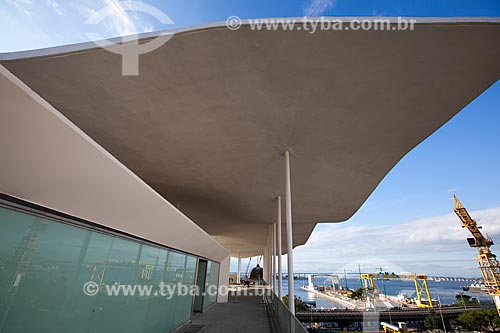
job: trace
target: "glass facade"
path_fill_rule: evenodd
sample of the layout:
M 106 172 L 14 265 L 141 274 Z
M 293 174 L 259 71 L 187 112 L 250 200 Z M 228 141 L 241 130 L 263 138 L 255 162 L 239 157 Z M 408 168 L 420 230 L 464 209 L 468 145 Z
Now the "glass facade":
M 6 208 L 0 206 L 0 332 L 66 332 L 134 332 L 168 332 L 189 320 L 192 309 L 193 296 L 190 292 L 195 282 L 198 258 L 190 255 L 100 232 L 94 231 Z M 206 279 L 207 286 L 218 285 L 219 263 L 209 262 L 211 267 Z M 207 296 L 204 302 L 205 307 L 216 302 L 216 296 Z
M 216 294 L 218 284 L 219 272 L 219 264 L 215 262 L 208 261 L 207 267 L 207 271 L 205 283 L 205 291 L 206 291 L 204 299 L 204 309 L 217 302 L 217 292 Z

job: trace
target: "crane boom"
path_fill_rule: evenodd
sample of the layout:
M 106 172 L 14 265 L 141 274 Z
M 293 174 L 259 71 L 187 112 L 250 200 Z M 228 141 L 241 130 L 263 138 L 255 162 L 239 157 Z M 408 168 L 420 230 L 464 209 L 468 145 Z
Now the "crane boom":
M 498 312 L 500 315 L 500 265 L 496 255 L 491 252 L 490 246 L 495 245 L 488 235 L 484 236 L 480 230 L 481 227 L 477 225 L 476 221 L 472 219 L 467 211 L 455 195 L 454 197 L 454 211 L 459 218 L 460 218 L 462 227 L 469 230 L 473 237 L 471 238 L 467 238 L 470 247 L 478 248 L 479 253 L 477 257 L 480 269 L 484 279 L 486 288 L 487 288 L 495 303 Z

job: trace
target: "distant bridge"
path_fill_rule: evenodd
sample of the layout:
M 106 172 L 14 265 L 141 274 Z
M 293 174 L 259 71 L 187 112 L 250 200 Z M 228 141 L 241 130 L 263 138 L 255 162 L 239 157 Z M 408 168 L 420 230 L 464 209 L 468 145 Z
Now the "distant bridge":
M 356 272 L 349 272 L 343 273 L 345 272 L 322 273 L 314 272 L 316 273 L 294 273 L 294 279 L 306 279 L 308 274 L 317 275 L 337 275 L 340 277 L 346 275 L 351 278 L 355 278 L 359 277 L 360 273 Z M 472 282 L 482 280 L 482 278 L 475 278 L 455 277 L 433 276 L 427 276 L 427 280 L 433 280 L 437 282 L 444 281 L 451 281 Z M 284 279 L 288 277 L 287 273 L 282 275 Z

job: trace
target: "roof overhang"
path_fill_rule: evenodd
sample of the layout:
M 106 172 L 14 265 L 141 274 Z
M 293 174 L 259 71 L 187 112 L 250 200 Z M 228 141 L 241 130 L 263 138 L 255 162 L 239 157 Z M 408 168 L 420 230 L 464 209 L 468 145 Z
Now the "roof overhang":
M 453 19 L 418 19 L 414 31 L 317 31 L 313 34 L 299 30 L 253 31 L 247 24 L 235 31 L 216 25 L 179 31 L 163 46 L 140 57 L 140 76 L 122 77 L 120 56 L 88 44 L 0 56 L 2 64 L 114 156 L 231 251 L 245 255 L 260 254 L 265 245 L 268 225 L 276 220 L 276 196 L 283 194 L 284 169 L 283 150 L 291 150 L 294 232 L 294 246 L 304 244 L 317 222 L 344 222 L 355 213 L 384 177 L 403 156 L 447 121 L 500 77 L 500 26 L 498 19 L 478 18 L 457 18 Z M 144 41 L 156 35 L 143 35 Z

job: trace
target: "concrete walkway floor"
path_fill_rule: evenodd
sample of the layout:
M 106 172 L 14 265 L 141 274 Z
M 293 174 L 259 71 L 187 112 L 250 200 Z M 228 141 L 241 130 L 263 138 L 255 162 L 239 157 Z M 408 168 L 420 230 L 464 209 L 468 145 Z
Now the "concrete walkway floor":
M 262 300 L 262 296 L 239 296 L 237 299 L 233 294 L 229 294 L 229 302 L 215 304 L 203 313 L 196 315 L 192 320 L 191 324 L 184 332 L 218 333 L 223 332 L 239 332 L 244 333 L 248 332 L 271 333 L 271 323 L 267 313 L 265 304 L 261 304 Z

